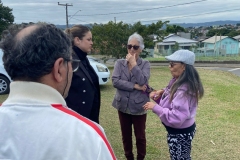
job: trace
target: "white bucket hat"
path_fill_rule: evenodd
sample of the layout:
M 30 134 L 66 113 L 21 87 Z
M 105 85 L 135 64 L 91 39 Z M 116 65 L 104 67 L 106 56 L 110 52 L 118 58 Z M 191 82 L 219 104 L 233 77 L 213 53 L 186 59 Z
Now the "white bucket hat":
M 182 62 L 186 64 L 193 65 L 195 61 L 195 54 L 192 52 L 188 50 L 179 50 L 177 51 L 172 54 L 168 56 L 165 56 L 165 58 L 169 61 L 173 61 Z

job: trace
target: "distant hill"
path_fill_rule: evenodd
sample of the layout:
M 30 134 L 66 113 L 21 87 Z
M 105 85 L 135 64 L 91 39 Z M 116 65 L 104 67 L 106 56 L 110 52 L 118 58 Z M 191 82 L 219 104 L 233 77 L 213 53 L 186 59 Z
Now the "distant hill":
M 224 20 L 226 21 L 214 21 L 210 22 L 194 23 L 170 23 L 170 25 L 174 25 L 172 24 L 178 25 L 184 28 L 193 27 L 207 26 L 220 25 L 231 24 L 235 24 L 240 23 L 240 21 Z M 66 25 L 55 25 L 59 28 L 64 29 L 66 28 Z M 69 28 L 75 25 L 76 24 L 69 24 Z M 90 27 L 90 24 L 84 24 L 89 27 Z M 148 25 L 147 23 L 146 25 Z M 165 28 L 164 26 L 163 28 Z
M 240 21 L 224 20 L 226 21 L 214 21 L 210 22 L 196 23 L 174 23 L 172 24 L 178 25 L 185 28 L 192 27 L 208 26 L 220 25 L 231 24 L 235 24 L 240 23 Z

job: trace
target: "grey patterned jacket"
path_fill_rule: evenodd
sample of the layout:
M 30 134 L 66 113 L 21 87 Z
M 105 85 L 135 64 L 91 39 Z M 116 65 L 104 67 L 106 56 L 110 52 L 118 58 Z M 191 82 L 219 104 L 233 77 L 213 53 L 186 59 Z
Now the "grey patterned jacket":
M 142 60 L 141 58 L 138 58 L 137 63 L 137 65 L 133 67 L 131 71 L 129 71 L 127 61 L 122 59 L 116 61 L 114 68 L 114 70 L 112 76 L 112 80 L 113 86 L 117 89 L 112 104 L 113 107 L 122 112 L 131 114 L 136 115 L 144 114 L 147 112 L 143 110 L 143 105 L 147 102 L 149 102 L 149 96 L 142 91 L 141 91 L 134 89 L 134 84 L 138 84 L 141 86 L 145 84 L 148 84 L 148 81 L 150 77 L 150 65 L 149 61 Z

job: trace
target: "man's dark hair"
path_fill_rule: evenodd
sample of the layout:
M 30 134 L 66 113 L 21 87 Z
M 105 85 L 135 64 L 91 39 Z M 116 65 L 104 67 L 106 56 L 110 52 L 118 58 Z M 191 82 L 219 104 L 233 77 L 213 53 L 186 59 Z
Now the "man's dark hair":
M 36 23 L 38 24 L 33 24 L 26 26 L 18 28 L 10 33 L 11 35 L 7 37 L 1 45 L 4 53 L 3 60 L 5 68 L 10 77 L 14 80 L 37 81 L 43 76 L 50 73 L 53 67 L 55 62 L 58 58 L 62 58 L 66 60 L 70 59 L 71 55 L 71 43 L 70 39 L 63 31 L 59 29 L 55 26 L 51 24 L 43 23 Z M 18 33 L 24 28 L 25 28 L 31 26 L 36 26 L 36 28 L 31 31 L 24 36 L 18 38 Z

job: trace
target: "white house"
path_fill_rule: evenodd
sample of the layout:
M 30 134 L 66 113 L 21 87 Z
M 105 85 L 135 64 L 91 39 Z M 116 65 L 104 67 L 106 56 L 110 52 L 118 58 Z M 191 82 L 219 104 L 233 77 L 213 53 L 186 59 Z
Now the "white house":
M 164 55 L 168 55 L 173 53 L 176 49 L 175 45 L 176 46 L 177 44 L 179 48 L 177 49 L 187 49 L 189 50 L 192 46 L 196 46 L 198 42 L 199 41 L 195 41 L 190 39 L 184 38 L 174 34 L 171 34 L 166 37 L 163 38 L 165 39 L 161 42 L 156 43 L 155 46 L 157 48 L 158 52 Z

